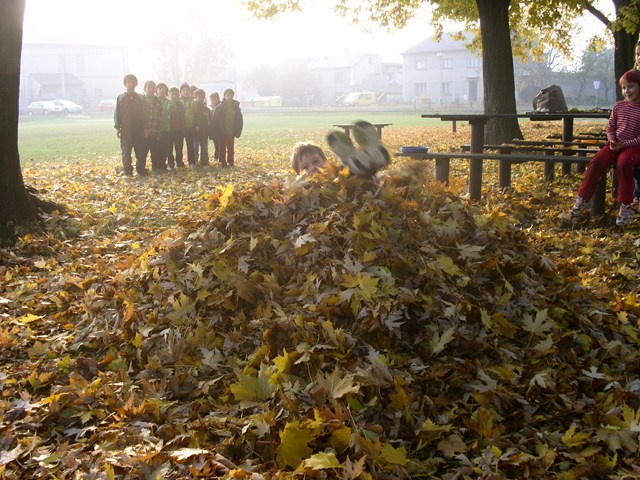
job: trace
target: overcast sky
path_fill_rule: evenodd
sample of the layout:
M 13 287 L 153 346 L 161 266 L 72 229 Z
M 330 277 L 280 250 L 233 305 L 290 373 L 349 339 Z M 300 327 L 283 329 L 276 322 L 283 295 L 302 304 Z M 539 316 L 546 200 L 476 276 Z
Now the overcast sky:
M 254 20 L 238 0 L 100 0 L 26 0 L 24 42 L 111 44 L 125 44 L 130 46 L 130 69 L 143 77 L 153 76 L 154 72 L 142 53 L 145 44 L 153 34 L 154 26 L 174 21 L 196 9 L 202 22 L 212 29 L 227 37 L 235 51 L 236 65 L 241 68 L 264 65 L 273 66 L 285 59 L 328 54 L 345 50 L 351 53 L 377 53 L 386 62 L 401 62 L 401 52 L 433 35 L 427 10 L 421 10 L 405 29 L 391 33 L 373 25 L 367 26 L 373 31 L 365 32 L 362 26 L 352 24 L 348 19 L 337 16 L 333 11 L 334 0 L 302 0 L 303 13 L 286 15 L 277 21 Z M 594 26 L 585 28 L 589 32 L 603 31 L 590 14 L 586 21 Z
M 285 59 L 325 54 L 343 50 L 353 53 L 378 53 L 385 62 L 401 62 L 401 52 L 434 34 L 426 11 L 419 13 L 406 29 L 390 33 L 381 28 L 370 25 L 371 32 L 364 32 L 362 26 L 354 25 L 347 19 L 337 16 L 332 9 L 334 2 L 330 0 L 303 1 L 303 13 L 286 15 L 277 21 L 254 20 L 239 1 L 211 0 L 112 0 L 108 2 L 89 0 L 27 0 L 24 29 L 24 42 L 114 44 L 128 44 L 134 51 L 130 62 L 137 62 L 135 53 L 152 33 L 154 25 L 165 23 L 196 8 L 203 22 L 210 28 L 230 38 L 238 66 L 274 65 Z M 132 70 L 137 70 L 137 65 L 130 65 Z

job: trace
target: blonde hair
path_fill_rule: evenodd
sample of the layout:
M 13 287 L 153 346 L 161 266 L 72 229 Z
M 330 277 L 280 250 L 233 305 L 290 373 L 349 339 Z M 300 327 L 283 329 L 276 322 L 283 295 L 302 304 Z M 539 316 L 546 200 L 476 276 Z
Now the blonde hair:
M 292 154 L 290 158 L 291 166 L 298 175 L 300 172 L 300 161 L 303 155 L 317 153 L 322 159 L 326 161 L 326 157 L 324 153 L 321 148 L 311 142 L 298 142 L 294 147 Z

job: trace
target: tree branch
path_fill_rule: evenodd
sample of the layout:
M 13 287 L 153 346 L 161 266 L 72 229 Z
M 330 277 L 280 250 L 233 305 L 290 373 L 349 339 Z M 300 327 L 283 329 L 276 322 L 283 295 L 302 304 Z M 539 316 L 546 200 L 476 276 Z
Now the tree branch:
M 585 10 L 592 14 L 595 17 L 609 29 L 610 29 L 612 23 L 610 19 L 593 5 L 591 2 L 586 2 L 585 6 Z

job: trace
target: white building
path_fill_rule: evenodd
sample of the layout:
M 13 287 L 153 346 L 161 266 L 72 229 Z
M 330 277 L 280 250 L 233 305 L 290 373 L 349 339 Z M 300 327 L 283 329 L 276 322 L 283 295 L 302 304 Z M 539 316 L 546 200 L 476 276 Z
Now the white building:
M 445 34 L 440 42 L 436 42 L 431 38 L 426 39 L 402 53 L 404 68 L 403 93 L 403 100 L 408 103 L 430 105 L 437 107 L 455 107 L 461 105 L 468 107 L 481 105 L 483 100 L 482 60 L 480 56 L 471 52 L 464 46 L 463 42 L 454 40 Z
M 377 54 L 360 54 L 354 55 L 346 53 L 329 56 L 322 56 L 315 59 L 309 64 L 309 68 L 313 73 L 321 97 L 314 100 L 315 105 L 332 106 L 340 103 L 341 99 L 351 92 L 366 91 L 376 92 L 384 98 L 387 103 L 400 96 L 402 88 L 400 81 L 401 75 L 401 67 L 396 64 L 385 64 Z
M 96 110 L 98 102 L 103 99 L 114 99 L 124 91 L 123 78 L 129 71 L 127 47 L 110 45 L 40 44 L 24 43 L 22 50 L 20 94 L 20 110 L 25 111 L 30 102 L 37 100 L 68 99 L 84 106 L 87 111 Z

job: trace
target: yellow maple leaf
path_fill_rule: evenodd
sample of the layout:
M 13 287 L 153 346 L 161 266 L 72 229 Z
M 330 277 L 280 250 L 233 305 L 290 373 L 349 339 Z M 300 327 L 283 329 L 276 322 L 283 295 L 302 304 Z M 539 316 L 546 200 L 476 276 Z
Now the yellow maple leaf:
M 368 274 L 364 274 L 361 278 L 358 288 L 358 292 L 362 298 L 369 301 L 373 299 L 377 296 L 377 287 L 379 282 L 379 278 L 375 278 Z
M 326 375 L 318 374 L 318 384 L 324 388 L 327 392 L 327 394 L 336 399 L 341 397 L 350 393 L 357 393 L 360 387 L 358 385 L 354 385 L 354 378 L 352 374 L 343 374 L 339 367 L 331 373 Z
M 282 383 L 282 375 L 287 372 L 288 372 L 291 366 L 297 357 L 297 355 L 295 352 L 291 353 L 287 352 L 285 348 L 282 355 L 273 359 L 274 366 L 275 364 L 276 371 L 271 377 L 269 381 L 272 383 Z
M 350 428 L 345 425 L 341 425 L 340 427 L 335 430 L 331 431 L 331 443 L 334 448 L 339 452 L 343 452 L 349 447 L 351 439 L 352 432 Z
M 395 465 L 399 465 L 403 466 L 407 464 L 407 453 L 404 447 L 395 448 L 390 443 L 383 443 L 381 449 L 380 456 L 378 457 L 378 461 L 382 460 L 384 464 L 385 463 Z
M 230 385 L 230 389 L 237 401 L 263 401 L 269 399 L 275 394 L 276 388 L 274 385 L 269 383 L 269 378 L 261 373 L 260 372 L 257 377 L 241 374 L 239 376 L 239 382 Z
M 453 261 L 451 257 L 447 256 L 441 256 L 437 258 L 437 262 L 441 269 L 446 273 L 452 276 L 461 275 L 461 271 L 457 265 Z
M 278 464 L 282 467 L 289 466 L 295 468 L 305 459 L 311 455 L 312 451 L 308 446 L 308 442 L 312 441 L 316 435 L 311 431 L 300 427 L 298 421 L 286 423 L 284 430 L 280 432 L 280 444 L 276 449 Z
M 223 210 L 232 203 L 234 189 L 233 184 L 229 183 L 224 189 L 221 194 L 219 200 L 220 208 Z
M 303 464 L 305 468 L 310 468 L 313 470 L 321 470 L 326 469 L 341 468 L 342 466 L 338 460 L 333 452 L 327 453 L 321 452 L 315 454 L 308 458 L 304 460 Z

